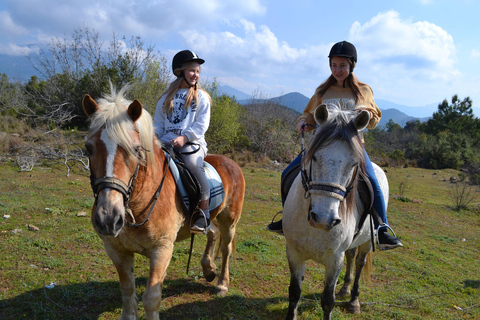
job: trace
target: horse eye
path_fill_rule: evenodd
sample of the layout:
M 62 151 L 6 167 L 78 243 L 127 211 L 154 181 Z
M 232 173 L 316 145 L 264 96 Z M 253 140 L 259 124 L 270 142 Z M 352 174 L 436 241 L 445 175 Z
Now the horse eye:
M 139 160 L 143 160 L 144 159 L 144 155 L 142 151 L 143 149 L 143 147 L 142 146 L 138 146 L 134 148 L 136 155 Z
M 92 156 L 94 153 L 94 143 L 90 141 L 87 141 L 85 144 L 85 146 L 87 153 L 88 156 Z

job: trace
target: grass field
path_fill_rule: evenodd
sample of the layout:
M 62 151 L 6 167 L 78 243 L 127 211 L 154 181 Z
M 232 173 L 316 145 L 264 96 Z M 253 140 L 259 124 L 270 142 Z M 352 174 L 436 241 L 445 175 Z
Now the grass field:
M 90 208 L 93 202 L 87 172 L 78 172 L 66 177 L 64 168 L 37 167 L 31 172 L 21 172 L 11 163 L 3 163 L 0 168 L 0 319 L 118 319 L 121 313 L 121 299 L 116 272 L 90 222 Z M 340 307 L 335 307 L 333 319 L 480 319 L 480 218 L 478 201 L 470 203 L 469 209 L 457 212 L 451 209 L 453 190 L 448 178 L 459 174 L 452 170 L 433 171 L 414 168 L 386 168 L 390 186 L 389 222 L 406 247 L 384 252 L 375 251 L 373 258 L 373 276 L 370 285 L 362 282 L 360 299 L 363 312 L 359 315 L 350 315 Z M 164 285 L 161 319 L 284 319 L 288 302 L 289 271 L 285 254 L 285 241 L 283 237 L 266 231 L 265 227 L 275 213 L 281 209 L 279 190 L 280 172 L 248 165 L 243 170 L 247 184 L 246 199 L 242 216 L 237 229 L 237 251 L 235 260 L 231 267 L 231 284 L 229 293 L 223 298 L 214 295 L 214 284 L 206 283 L 202 277 L 200 262 L 205 237 L 197 235 L 189 275 L 185 274 L 188 255 L 189 242 L 177 243 Z M 322 312 L 319 299 L 323 286 L 324 267 L 308 261 L 299 313 L 299 319 L 320 319 Z M 143 317 L 141 300 L 148 274 L 148 262 L 141 256 L 137 256 L 135 270 L 140 313 Z M 45 288 L 53 283 L 53 289 Z

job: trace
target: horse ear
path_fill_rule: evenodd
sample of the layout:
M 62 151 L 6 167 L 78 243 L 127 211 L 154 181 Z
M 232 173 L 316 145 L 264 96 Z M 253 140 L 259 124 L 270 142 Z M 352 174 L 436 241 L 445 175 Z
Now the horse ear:
M 318 124 L 320 125 L 324 123 L 328 118 L 329 113 L 326 105 L 324 104 L 318 105 L 314 112 L 314 118 L 317 123 Z
M 143 107 L 139 100 L 136 99 L 129 105 L 128 110 L 128 114 L 132 120 L 134 122 L 138 120 L 142 114 Z
M 361 130 L 365 129 L 368 124 L 370 120 L 370 115 L 368 111 L 364 110 L 362 110 L 355 118 L 353 121 L 355 128 L 357 128 L 357 130 Z
M 95 113 L 97 110 L 98 112 L 98 104 L 92 99 L 90 95 L 86 94 L 83 99 L 82 102 L 83 107 L 85 114 L 89 117 Z

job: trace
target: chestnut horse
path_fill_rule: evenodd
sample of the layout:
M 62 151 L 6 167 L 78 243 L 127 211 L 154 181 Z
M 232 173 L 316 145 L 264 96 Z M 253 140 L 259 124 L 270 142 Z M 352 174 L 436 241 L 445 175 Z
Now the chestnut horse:
M 360 313 L 360 304 L 358 299 L 360 274 L 363 268 L 368 269 L 372 242 L 372 231 L 368 216 L 363 224 L 360 223 L 364 207 L 357 191 L 358 172 L 364 167 L 365 159 L 363 146 L 358 132 L 367 126 L 370 118 L 367 111 L 355 112 L 344 112 L 333 106 L 320 105 L 314 112 L 314 117 L 318 125 L 314 136 L 302 161 L 302 170 L 293 183 L 285 203 L 283 214 L 283 230 L 286 241 L 287 256 L 291 274 L 289 290 L 289 305 L 286 319 L 297 319 L 297 311 L 305 269 L 305 262 L 310 259 L 325 265 L 325 285 L 321 297 L 324 319 L 331 319 L 331 313 L 335 304 L 335 286 L 347 255 L 347 269 L 344 286 L 339 293 L 344 295 L 350 293 L 353 259 L 357 247 L 356 272 L 350 301 L 346 304 L 351 313 Z M 378 166 L 374 165 L 375 171 L 383 192 L 386 204 L 388 202 L 388 184 L 385 174 Z
M 91 120 L 90 132 L 85 145 L 90 161 L 91 180 L 95 198 L 91 218 L 95 231 L 103 241 L 107 253 L 115 266 L 118 273 L 123 304 L 122 320 L 138 319 L 134 274 L 134 252 L 146 256 L 150 261 L 150 270 L 145 292 L 143 296 L 143 303 L 146 320 L 159 319 L 159 313 L 163 281 L 172 256 L 174 242 L 190 238 L 190 215 L 183 213 L 181 199 L 160 142 L 155 136 L 152 118 L 138 100 L 129 101 L 124 98 L 126 87 L 116 93 L 112 87 L 112 93 L 95 102 L 88 94 L 83 98 L 83 107 L 86 114 Z M 201 262 L 205 278 L 209 282 L 213 281 L 216 275 L 216 266 L 214 262 L 215 243 L 220 238 L 220 249 L 222 256 L 222 268 L 219 276 L 217 288 L 219 294 L 225 295 L 229 285 L 229 258 L 235 247 L 235 237 L 236 225 L 240 218 L 244 199 L 245 181 L 240 168 L 233 160 L 221 155 L 209 155 L 204 159 L 215 168 L 221 177 L 226 195 L 220 206 L 211 212 L 212 226 L 207 235 L 207 244 Z

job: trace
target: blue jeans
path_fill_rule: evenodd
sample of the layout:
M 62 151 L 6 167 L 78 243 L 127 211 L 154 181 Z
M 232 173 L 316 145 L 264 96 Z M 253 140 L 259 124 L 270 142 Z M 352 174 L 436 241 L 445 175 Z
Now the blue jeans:
M 376 177 L 375 172 L 370 159 L 365 150 L 365 170 L 367 174 L 372 185 L 373 190 L 374 194 L 374 200 L 373 207 L 378 213 L 384 224 L 388 225 L 385 201 L 384 202 L 383 192 Z M 301 153 L 288 165 L 282 173 L 282 181 L 285 174 L 293 167 L 301 163 Z M 373 219 L 376 228 L 378 228 L 379 223 L 377 219 Z M 284 204 L 285 200 L 282 196 L 282 207 Z

